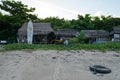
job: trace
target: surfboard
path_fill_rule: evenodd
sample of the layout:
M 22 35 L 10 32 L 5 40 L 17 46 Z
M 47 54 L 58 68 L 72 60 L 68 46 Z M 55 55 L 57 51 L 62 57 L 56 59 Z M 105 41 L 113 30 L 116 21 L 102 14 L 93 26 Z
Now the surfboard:
M 27 42 L 28 44 L 32 44 L 33 40 L 33 24 L 31 20 L 28 22 L 27 31 Z

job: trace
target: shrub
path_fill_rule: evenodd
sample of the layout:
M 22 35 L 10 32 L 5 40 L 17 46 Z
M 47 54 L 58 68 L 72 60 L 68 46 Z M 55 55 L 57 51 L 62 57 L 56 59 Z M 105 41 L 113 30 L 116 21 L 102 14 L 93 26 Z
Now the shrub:
M 77 38 L 76 37 L 74 38 L 70 38 L 70 43 L 78 43 L 79 42 Z
M 78 36 L 77 37 L 78 41 L 81 43 L 85 43 L 85 33 L 84 32 L 80 32 Z
M 14 50 L 29 49 L 38 49 L 42 50 L 40 49 L 45 50 L 82 50 L 80 49 L 89 50 L 102 50 L 100 51 L 113 50 L 111 51 L 115 50 L 113 51 L 118 50 L 120 50 L 120 42 L 105 42 L 107 43 L 95 44 L 84 44 L 76 43 L 72 43 L 67 46 L 66 46 L 59 44 L 32 44 L 28 45 L 30 44 L 17 43 L 4 45 L 4 50 Z

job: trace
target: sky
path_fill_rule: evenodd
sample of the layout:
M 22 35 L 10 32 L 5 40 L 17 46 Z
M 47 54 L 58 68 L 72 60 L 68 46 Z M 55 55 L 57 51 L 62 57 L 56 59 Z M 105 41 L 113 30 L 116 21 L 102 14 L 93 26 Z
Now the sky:
M 35 13 L 36 14 L 37 14 L 39 18 L 44 18 L 52 16 L 52 17 L 56 17 L 58 16 L 59 18 L 72 19 L 76 19 L 78 14 L 82 15 L 87 14 L 91 14 L 93 16 L 99 16 L 104 15 L 106 16 L 111 15 L 115 17 L 120 17 L 120 0 L 14 0 L 17 1 L 22 1 L 22 3 L 23 3 L 29 6 L 29 7 L 33 7 L 36 8 Z

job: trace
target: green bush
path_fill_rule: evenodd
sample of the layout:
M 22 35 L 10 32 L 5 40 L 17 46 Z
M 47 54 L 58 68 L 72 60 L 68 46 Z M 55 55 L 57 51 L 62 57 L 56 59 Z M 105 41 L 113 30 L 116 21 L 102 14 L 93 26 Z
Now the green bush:
M 78 43 L 79 42 L 77 38 L 77 37 L 73 38 L 70 38 L 69 42 L 72 43 Z
M 100 51 L 113 50 L 111 51 L 116 50 L 120 50 L 120 42 L 105 42 L 107 43 L 95 44 L 84 44 L 76 43 L 72 43 L 67 46 L 60 44 L 34 44 L 28 45 L 30 44 L 17 43 L 4 45 L 4 49 L 7 50 L 14 50 L 29 49 L 34 49 L 35 51 L 35 49 L 50 50 L 82 50 L 80 49 L 89 50 L 102 50 Z
M 85 43 L 85 33 L 84 32 L 80 32 L 78 36 L 77 37 L 78 41 L 81 43 Z

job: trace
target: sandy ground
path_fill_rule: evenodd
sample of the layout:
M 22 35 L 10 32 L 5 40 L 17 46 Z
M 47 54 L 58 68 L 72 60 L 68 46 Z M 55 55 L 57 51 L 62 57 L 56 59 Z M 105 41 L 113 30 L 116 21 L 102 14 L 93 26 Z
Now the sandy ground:
M 108 52 L 92 51 L 87 51 L 83 50 L 75 51 L 74 50 L 68 51 L 47 50 L 46 51 L 42 50 L 34 50 L 36 51 L 28 50 L 22 50 L 20 51 L 10 51 L 0 52 L 0 80 L 120 80 L 120 53 L 118 52 L 106 51 Z M 97 65 L 103 65 L 110 68 L 112 71 L 112 73 L 108 74 L 94 74 L 89 70 L 89 66 L 92 65 Z

